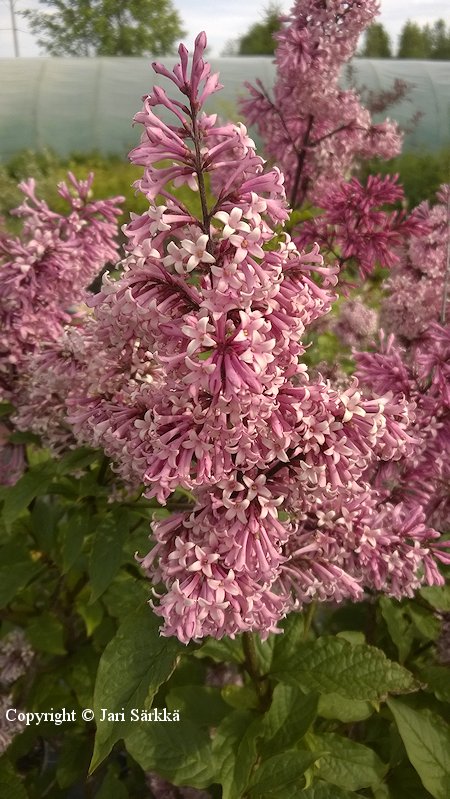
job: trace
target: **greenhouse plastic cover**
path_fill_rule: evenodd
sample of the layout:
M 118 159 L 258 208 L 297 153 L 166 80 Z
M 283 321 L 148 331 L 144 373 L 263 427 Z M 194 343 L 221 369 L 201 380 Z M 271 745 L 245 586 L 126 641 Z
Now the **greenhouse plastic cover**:
M 0 59 L 0 158 L 6 159 L 19 150 L 50 148 L 63 156 L 73 152 L 98 152 L 124 155 L 139 140 L 140 125 L 133 129 L 131 122 L 134 115 L 141 107 L 141 97 L 149 93 L 154 84 L 167 86 L 169 81 L 154 73 L 147 58 L 45 58 Z M 356 59 L 352 62 L 355 83 L 376 90 L 389 88 L 397 77 L 413 85 L 408 99 L 389 109 L 389 116 L 406 127 L 415 112 L 420 111 L 423 115 L 413 131 L 406 136 L 405 149 L 432 150 L 450 144 L 450 62 L 425 61 Z M 208 100 L 207 109 L 210 113 L 218 112 L 223 118 L 238 120 L 237 98 L 245 92 L 243 81 L 254 82 L 258 77 L 269 90 L 275 78 L 275 68 L 271 58 L 259 57 L 211 59 L 213 70 L 219 71 L 225 88 Z M 163 63 L 171 69 L 177 62 L 177 58 L 166 58 Z

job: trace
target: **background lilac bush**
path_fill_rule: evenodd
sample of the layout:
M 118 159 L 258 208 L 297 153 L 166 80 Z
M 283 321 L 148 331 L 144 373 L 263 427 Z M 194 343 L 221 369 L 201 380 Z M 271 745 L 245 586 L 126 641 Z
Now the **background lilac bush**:
M 277 36 L 278 79 L 272 97 L 261 84 L 249 88 L 238 125 L 207 115 L 207 97 L 221 87 L 203 59 L 206 37 L 200 33 L 191 60 L 182 45 L 174 73 L 154 65 L 171 82 L 149 94 L 134 120 L 143 127 L 142 141 L 129 157 L 144 169 L 134 186 L 143 197 L 122 231 L 123 250 L 118 249 L 121 197 L 92 199 L 91 183 L 69 175 L 55 211 L 41 199 L 32 180 L 20 185 L 26 199 L 15 212 L 23 222 L 1 231 L 1 422 L 2 528 L 0 678 L 2 697 L 0 780 L 11 796 L 86 796 L 352 799 L 447 798 L 450 787 L 448 588 L 449 334 L 448 328 L 449 188 L 443 185 L 434 200 L 406 212 L 402 187 L 395 177 L 361 177 L 361 159 L 393 157 L 401 148 L 401 132 L 391 123 L 376 126 L 355 92 L 337 89 L 337 75 L 354 51 L 360 33 L 376 14 L 376 3 L 297 1 Z M 11 706 L 38 712 L 64 706 L 77 709 L 77 723 L 20 728 L 5 721 L 4 709 Z M 130 709 L 179 709 L 179 723 L 130 721 Z M 258 123 L 268 163 L 257 154 L 245 124 Z M 79 719 L 83 706 L 95 708 L 97 725 Z M 158 120 L 159 104 L 174 112 L 172 126 Z M 125 714 L 125 720 L 100 720 L 104 708 Z

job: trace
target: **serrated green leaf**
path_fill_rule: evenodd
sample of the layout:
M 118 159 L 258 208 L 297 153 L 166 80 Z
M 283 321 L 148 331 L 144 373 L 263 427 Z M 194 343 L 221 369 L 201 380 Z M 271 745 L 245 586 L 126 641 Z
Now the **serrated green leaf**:
M 33 499 L 37 496 L 45 493 L 55 473 L 55 464 L 51 461 L 47 461 L 28 470 L 15 485 L 10 488 L 6 493 L 2 515 L 5 525 L 8 527 L 25 511 Z
M 160 622 L 147 605 L 130 614 L 121 625 L 116 635 L 107 646 L 100 660 L 94 694 L 94 706 L 97 728 L 91 771 L 97 767 L 108 754 L 116 741 L 126 736 L 133 728 L 133 722 L 100 721 L 102 708 L 107 708 L 109 712 L 122 711 L 122 706 L 128 715 L 131 708 L 150 708 L 155 694 L 161 684 L 168 679 L 175 667 L 179 655 L 186 650 L 175 638 L 162 638 L 159 633 Z M 169 728 L 173 731 L 175 724 Z
M 435 799 L 447 799 L 450 795 L 450 726 L 438 715 L 426 709 L 420 710 L 413 709 L 403 702 L 397 699 L 388 699 L 388 705 L 392 712 L 407 752 L 410 761 L 419 775 L 424 786 Z
M 406 693 L 416 690 L 418 686 L 411 673 L 398 664 L 388 660 L 382 651 L 371 646 L 365 645 L 352 646 L 348 641 L 330 636 L 323 636 L 315 641 L 300 645 L 290 658 L 289 662 L 280 662 L 275 653 L 272 672 L 275 679 L 297 685 L 303 690 L 324 693 L 335 693 L 352 698 L 367 700 L 381 700 L 389 693 Z
M 28 794 L 20 778 L 15 771 L 13 766 L 7 757 L 5 756 L 0 757 L 0 797 L 5 797 L 5 799 L 27 799 Z
M 303 776 L 307 769 L 318 760 L 320 754 L 294 749 L 272 757 L 259 765 L 255 778 L 249 792 L 250 799 L 258 799 L 270 795 L 277 799 L 279 791 L 292 784 L 301 789 L 305 784 Z
M 386 597 L 381 597 L 379 601 L 381 611 L 387 626 L 389 634 L 391 638 L 398 650 L 400 662 L 404 663 L 410 652 L 414 637 L 412 626 L 407 616 L 407 609 L 397 601 Z
M 450 584 L 441 587 L 435 586 L 422 588 L 420 591 L 421 596 L 433 607 L 437 610 L 444 612 L 450 612 Z
M 379 784 L 387 771 L 387 766 L 383 763 L 372 749 L 339 735 L 331 733 L 316 735 L 308 735 L 308 745 L 315 751 L 327 752 L 320 760 L 316 767 L 317 773 L 320 778 L 341 788 L 353 791 Z
M 94 602 L 101 596 L 111 583 L 119 571 L 123 556 L 123 545 L 126 532 L 122 526 L 116 523 L 116 519 L 111 516 L 101 520 L 95 530 L 89 564 L 89 573 L 92 592 L 90 601 Z
M 318 694 L 312 693 L 304 695 L 294 686 L 279 684 L 274 688 L 272 703 L 263 720 L 264 738 L 260 750 L 264 755 L 279 753 L 292 748 L 306 733 L 317 715 L 318 699 Z
M 195 788 L 205 788 L 214 781 L 216 766 L 211 753 L 211 745 L 208 732 L 189 720 L 182 719 L 178 722 L 143 723 L 131 725 L 124 737 L 127 750 L 145 771 L 155 770 L 164 778 L 176 785 L 188 785 Z

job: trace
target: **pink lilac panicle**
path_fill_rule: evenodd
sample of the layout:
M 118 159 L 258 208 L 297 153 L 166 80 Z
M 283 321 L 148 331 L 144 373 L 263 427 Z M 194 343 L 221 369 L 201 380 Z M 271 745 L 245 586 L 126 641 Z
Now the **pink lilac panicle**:
M 330 188 L 321 198 L 322 214 L 304 223 L 294 236 L 295 243 L 300 247 L 313 238 L 323 247 L 335 255 L 341 265 L 349 261 L 355 264 L 364 279 L 372 272 L 376 265 L 391 268 L 400 263 L 403 252 L 410 238 L 424 234 L 428 229 L 422 213 L 414 212 L 407 214 L 405 210 L 395 210 L 395 204 L 404 202 L 405 198 L 403 188 L 397 183 L 398 175 L 381 177 L 370 175 L 364 186 L 355 178 L 337 183 Z
M 246 83 L 250 96 L 241 102 L 241 109 L 249 124 L 255 124 L 263 140 L 267 154 L 280 166 L 286 177 L 286 187 L 292 207 L 300 206 L 307 199 L 320 207 L 322 196 L 330 184 L 347 176 L 357 159 L 374 157 L 389 158 L 400 153 L 401 137 L 397 125 L 389 120 L 379 124 L 373 124 L 369 111 L 362 106 L 358 95 L 354 90 L 343 91 L 338 86 L 339 72 L 354 54 L 361 34 L 379 11 L 378 3 L 372 0 L 362 3 L 357 0 L 335 0 L 325 3 L 315 0 L 296 0 L 276 37 L 278 43 L 275 55 L 277 75 L 272 98 L 259 80 L 254 87 Z
M 24 357 L 37 350 L 42 342 L 57 341 L 70 320 L 69 307 L 83 299 L 87 286 L 106 264 L 117 260 L 117 219 L 120 214 L 121 197 L 96 201 L 90 199 L 93 174 L 85 181 L 79 181 L 69 172 L 69 185 L 63 182 L 58 185 L 58 192 L 70 207 L 66 215 L 53 212 L 44 201 L 36 196 L 34 180 L 25 181 L 19 185 L 26 199 L 13 213 L 23 219 L 23 228 L 20 237 L 2 236 L 0 242 L 0 398 L 15 401 L 15 381 L 21 370 Z
M 76 435 L 106 449 L 124 479 L 140 479 L 147 495 L 168 504 L 179 485 L 193 494 L 193 508 L 153 524 L 154 545 L 141 565 L 163 592 L 155 595 L 154 610 L 163 620 L 162 635 L 177 635 L 182 642 L 257 630 L 264 639 L 287 611 L 313 599 L 359 598 L 365 585 L 375 585 L 374 570 L 390 569 L 390 561 L 408 559 L 415 534 L 422 536 L 420 525 L 412 530 L 408 547 L 400 534 L 382 556 L 376 548 L 369 562 L 342 556 L 347 541 L 302 563 L 311 546 L 303 541 L 302 520 L 318 518 L 318 506 L 343 507 L 350 498 L 361 503 L 369 490 L 364 476 L 378 464 L 395 462 L 411 453 L 415 441 L 408 433 L 410 405 L 387 390 L 377 399 L 361 395 L 356 383 L 337 391 L 325 379 L 311 379 L 302 358 L 306 347 L 301 341 L 311 323 L 327 314 L 335 297 L 336 269 L 325 266 L 316 244 L 301 253 L 285 233 L 274 235 L 273 226 L 287 217 L 282 175 L 275 169 L 267 169 L 240 125 L 220 125 L 202 110 L 205 97 L 220 86 L 203 61 L 205 36 L 198 36 L 190 68 L 186 50 L 180 46 L 180 63 L 171 74 L 160 64 L 155 71 L 168 77 L 186 99 L 171 99 L 161 88 L 146 97 L 136 121 L 144 126 L 141 142 L 131 153 L 132 160 L 144 166 L 144 177 L 135 185 L 149 200 L 149 211 L 133 218 L 125 230 L 128 241 L 123 275 L 115 283 L 105 278 L 102 291 L 93 300 L 97 337 L 111 357 L 137 349 L 145 375 L 151 352 L 159 380 L 124 386 L 114 393 L 98 391 L 71 400 L 71 420 Z M 407 592 L 405 581 L 440 580 L 437 570 L 422 574 L 416 561 L 400 570 L 393 592 Z M 185 183 L 200 194 L 200 216 L 174 197 L 170 184 Z M 174 113 L 174 124 L 161 123 L 154 110 L 160 104 Z M 206 193 L 205 176 L 211 177 L 215 198 Z

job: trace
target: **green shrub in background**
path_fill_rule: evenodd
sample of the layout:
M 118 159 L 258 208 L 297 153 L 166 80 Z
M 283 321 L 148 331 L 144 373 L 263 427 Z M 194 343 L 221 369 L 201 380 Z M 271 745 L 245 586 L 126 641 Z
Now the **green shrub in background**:
M 372 161 L 365 165 L 362 170 L 363 177 L 372 174 L 399 174 L 401 183 L 403 184 L 410 209 L 416 206 L 424 200 L 433 200 L 437 191 L 442 183 L 448 182 L 450 174 L 450 146 L 436 152 L 407 152 L 389 161 Z
M 61 158 L 50 150 L 38 152 L 22 151 L 0 166 L 0 216 L 6 217 L 6 226 L 14 231 L 16 226 L 14 218 L 8 218 L 9 212 L 21 202 L 22 196 L 17 187 L 18 182 L 32 176 L 39 182 L 40 193 L 55 210 L 63 210 L 64 204 L 56 190 L 57 181 L 64 180 L 69 169 L 79 178 L 85 178 L 90 171 L 95 172 L 94 193 L 99 197 L 121 195 L 125 197 L 124 212 L 121 222 L 125 222 L 131 212 L 141 213 L 147 208 L 142 195 L 136 196 L 132 184 L 140 175 L 141 170 L 116 156 L 105 157 L 98 153 L 84 154 L 73 154 L 68 158 Z M 432 200 L 441 183 L 448 181 L 450 173 L 450 147 L 434 153 L 406 153 L 387 162 L 373 161 L 362 168 L 362 177 L 372 174 L 390 174 L 399 173 L 411 209 L 425 199 Z

